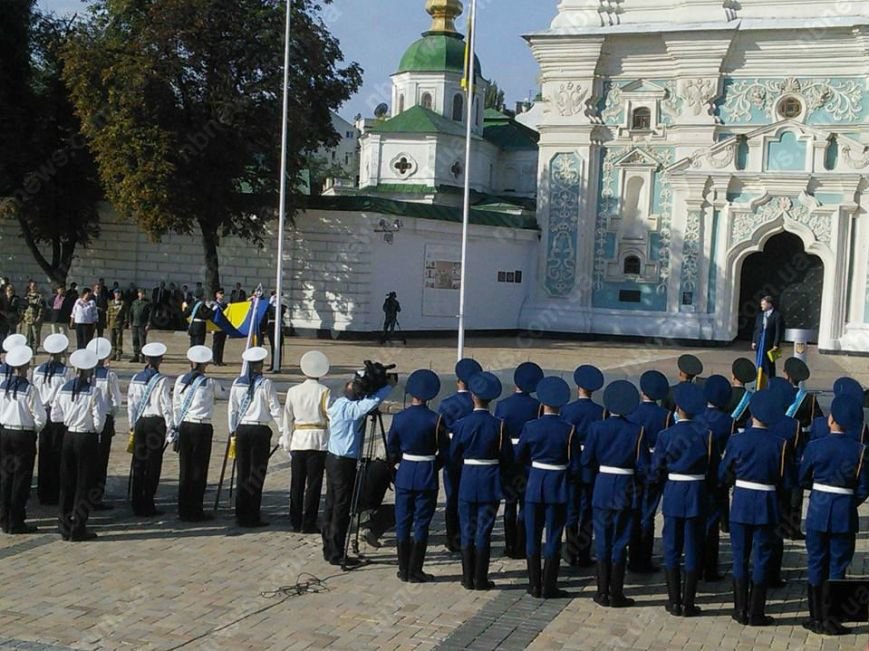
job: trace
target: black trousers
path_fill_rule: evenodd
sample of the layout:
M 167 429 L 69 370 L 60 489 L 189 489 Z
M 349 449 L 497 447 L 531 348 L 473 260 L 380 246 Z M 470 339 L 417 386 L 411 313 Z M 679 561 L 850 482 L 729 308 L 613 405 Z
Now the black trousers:
M 94 433 L 78 433 L 66 432 L 63 441 L 61 472 L 61 480 L 59 526 L 61 534 L 66 538 L 75 539 L 86 531 L 86 525 L 97 494 L 98 463 L 99 451 L 98 435 Z
M 301 529 L 312 530 L 316 528 L 327 452 L 314 450 L 296 450 L 291 452 L 290 516 L 290 524 L 293 529 Z
M 135 438 L 133 458 L 133 473 L 131 493 L 132 511 L 139 516 L 150 516 L 156 513 L 154 499 L 159 483 L 161 473 L 166 427 L 162 416 L 141 417 L 137 422 L 134 430 Z
M 84 349 L 94 336 L 95 324 L 91 323 L 75 323 L 76 341 L 77 349 Z
M 99 442 L 99 460 L 97 482 L 98 495 L 96 502 L 101 504 L 104 497 L 107 478 L 108 467 L 110 456 L 112 443 L 115 432 L 114 425 L 114 416 L 108 414 Z
M 190 347 L 198 345 L 205 345 L 206 333 L 203 328 L 203 332 L 189 332 Z
M 213 337 L 213 342 L 212 346 L 213 358 L 214 363 L 219 364 L 223 363 L 225 345 L 227 337 L 226 333 L 221 331 L 219 332 L 214 332 Z
M 63 423 L 48 422 L 38 436 L 38 461 L 37 494 L 40 504 L 45 505 L 57 505 L 59 501 L 61 456 L 65 430 Z
M 357 459 L 327 454 L 326 461 L 327 488 L 322 527 L 323 549 L 324 559 L 330 562 L 338 562 L 343 558 L 346 536 L 349 528 L 351 503 L 357 469 Z
M 200 517 L 203 513 L 203 501 L 206 488 L 213 436 L 213 427 L 209 424 L 182 422 L 179 431 L 179 474 L 178 497 L 178 515 L 183 519 Z
M 29 497 L 36 452 L 36 435 L 33 431 L 19 430 L 8 430 L 4 428 L 0 433 L 0 493 L 0 523 L 4 532 L 13 531 L 24 524 L 26 517 L 26 505 Z
M 271 430 L 268 426 L 258 425 L 239 425 L 236 434 L 236 476 L 237 485 L 235 511 L 237 524 L 241 526 L 253 526 L 260 522 L 260 516 L 263 487 L 267 470 L 270 448 Z

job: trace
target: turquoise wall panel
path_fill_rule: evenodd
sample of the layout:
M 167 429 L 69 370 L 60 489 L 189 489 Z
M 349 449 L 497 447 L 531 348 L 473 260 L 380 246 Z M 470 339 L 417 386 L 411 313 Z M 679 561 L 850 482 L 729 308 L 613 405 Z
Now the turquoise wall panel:
M 802 171 L 806 169 L 807 147 L 806 141 L 799 140 L 797 135 L 790 131 L 785 131 L 778 140 L 772 140 L 767 143 L 766 171 Z

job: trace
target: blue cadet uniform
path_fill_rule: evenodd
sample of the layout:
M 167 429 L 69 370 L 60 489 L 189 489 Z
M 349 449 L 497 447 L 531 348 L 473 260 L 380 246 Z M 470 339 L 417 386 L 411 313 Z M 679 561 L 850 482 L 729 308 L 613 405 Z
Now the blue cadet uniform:
M 828 581 L 842 579 L 853 557 L 858 526 L 857 507 L 869 497 L 869 454 L 863 445 L 850 439 L 844 432 L 862 420 L 862 404 L 849 395 L 843 395 L 834 399 L 831 409 L 832 431 L 828 437 L 814 440 L 807 445 L 800 468 L 800 483 L 804 488 L 811 490 L 806 520 L 806 544 L 808 555 L 808 595 L 810 616 L 803 626 L 815 632 L 843 634 L 850 632 L 831 616 L 831 598 Z
M 713 434 L 697 416 L 703 413 L 707 403 L 703 390 L 690 382 L 675 387 L 674 397 L 680 418 L 679 422 L 659 434 L 652 462 L 651 476 L 656 483 L 664 485 L 662 510 L 664 517 L 663 541 L 664 561 L 668 591 L 667 611 L 674 615 L 695 616 L 701 611 L 694 603 L 702 560 L 702 550 L 706 514 L 708 509 L 708 485 L 717 482 L 717 468 L 719 455 Z M 683 594 L 680 567 L 684 551 L 685 585 Z M 730 384 L 722 377 L 728 390 Z M 714 376 L 710 380 L 715 384 Z
M 842 377 L 837 379 L 833 386 L 834 398 L 843 395 L 849 395 L 861 404 L 865 401 L 863 389 L 857 381 L 849 377 Z M 845 428 L 846 436 L 865 445 L 869 445 L 869 424 L 865 423 L 861 413 L 860 423 L 856 423 L 851 427 Z M 830 434 L 827 418 L 822 417 L 816 417 L 812 425 L 811 439 L 822 438 Z
M 733 619 L 741 623 L 760 626 L 772 623 L 772 619 L 764 615 L 769 569 L 773 554 L 775 530 L 779 520 L 777 492 L 782 483 L 787 457 L 787 443 L 769 429 L 782 419 L 784 414 L 779 398 L 768 389 L 753 394 L 750 407 L 753 418 L 759 423 L 732 437 L 728 442 L 719 470 L 719 482 L 734 486 L 730 512 L 731 544 L 733 556 L 734 604 Z M 749 586 L 749 559 L 753 561 L 751 574 L 751 603 L 748 602 Z
M 660 499 L 660 493 L 653 484 L 642 484 L 638 488 L 629 547 L 629 570 L 638 573 L 652 573 L 659 570 L 652 563 L 654 539 L 654 521 Z M 640 378 L 641 403 L 627 420 L 644 427 L 644 442 L 650 455 L 654 453 L 659 432 L 671 425 L 672 414 L 656 402 L 667 396 L 669 389 L 668 381 L 662 372 L 652 370 L 644 373 Z
M 623 590 L 625 574 L 626 550 L 630 536 L 632 515 L 635 502 L 636 482 L 644 478 L 649 466 L 649 457 L 642 426 L 629 422 L 626 417 L 636 409 L 640 402 L 639 391 L 629 382 L 621 380 L 610 384 L 604 394 L 604 404 L 611 416 L 605 420 L 594 423 L 590 428 L 582 455 L 583 471 L 596 473 L 592 501 L 595 545 L 597 557 L 597 593 L 594 599 L 601 606 L 624 607 L 633 605 L 633 600 L 625 598 Z
M 799 421 L 800 428 L 794 448 L 792 458 L 796 467 L 803 455 L 805 448 L 811 437 L 811 428 L 815 417 L 825 417 L 815 395 L 799 385 L 809 379 L 811 374 L 807 365 L 800 359 L 791 356 L 784 364 L 786 378 L 793 385 L 794 397 L 785 414 Z M 796 480 L 788 491 L 783 510 L 784 535 L 792 540 L 804 540 L 805 536 L 801 533 L 801 526 L 803 499 L 803 489 Z
M 394 481 L 397 549 L 399 565 L 398 579 L 415 583 L 423 582 L 432 578 L 422 571 L 426 552 L 430 524 L 436 507 L 438 487 L 437 471 L 442 466 L 448 442 L 442 423 L 443 418 L 427 407 L 426 402 L 434 398 L 440 390 L 440 379 L 431 370 L 417 370 L 409 376 L 405 390 L 418 401 L 395 416 L 387 436 L 387 451 L 390 459 L 399 464 Z M 413 533 L 413 543 L 411 543 L 411 529 Z
M 661 404 L 671 412 L 675 412 L 676 407 L 675 400 L 675 389 L 679 384 L 690 383 L 694 383 L 696 378 L 702 374 L 704 367 L 700 359 L 693 355 L 689 354 L 682 354 L 677 361 L 677 367 L 679 371 L 679 383 L 670 387 L 670 391 Z
M 746 385 L 755 383 L 757 379 L 757 370 L 753 361 L 743 357 L 735 359 L 732 365 L 732 382 L 733 386 L 731 399 L 726 410 L 736 422 L 736 430 L 740 431 L 745 429 L 750 420 L 749 404 L 753 391 L 746 388 Z
M 515 452 L 517 463 L 530 465 L 525 496 L 526 555 L 529 579 L 528 593 L 536 597 L 552 598 L 566 595 L 557 587 L 561 550 L 561 540 L 566 518 L 566 511 L 569 494 L 570 477 L 579 473 L 581 451 L 575 436 L 575 428 L 558 417 L 557 411 L 570 401 L 570 388 L 564 380 L 551 376 L 540 381 L 537 388 L 538 397 L 548 409 L 541 417 L 526 424 L 521 433 Z M 542 551 L 544 559 L 543 580 L 541 585 L 541 539 L 545 527 L 546 544 Z
M 483 371 L 481 367 L 474 359 L 466 358 L 459 361 L 455 367 L 458 389 L 456 393 L 444 399 L 439 405 L 438 412 L 443 418 L 443 424 L 451 439 L 453 435 L 453 424 L 473 411 L 474 407 L 471 394 L 467 389 L 467 384 L 470 378 Z M 445 508 L 445 545 L 449 551 L 455 552 L 460 550 L 458 506 L 458 494 L 462 471 L 462 464 L 455 465 L 449 457 L 444 465 L 443 478 L 444 490 L 446 499 Z
M 463 466 L 462 479 L 458 490 L 463 572 L 462 585 L 467 589 L 487 590 L 494 586 L 488 578 L 491 535 L 502 495 L 501 474 L 508 470 L 513 462 L 512 443 L 505 433 L 503 422 L 491 415 L 486 406 L 475 407 L 471 414 L 454 423 L 450 454 L 452 463 Z M 500 382 L 492 373 L 483 372 L 470 378 L 468 385 L 474 396 L 484 405 L 497 398 L 502 390 Z
M 514 447 L 518 444 L 521 431 L 526 423 L 539 417 L 541 408 L 539 401 L 530 395 L 536 391 L 537 385 L 544 375 L 542 369 L 534 362 L 525 362 L 517 367 L 514 373 L 515 392 L 497 403 L 494 416 L 503 421 L 505 429 Z M 525 558 L 524 493 L 528 475 L 527 468 L 518 462 L 507 477 L 504 488 L 505 505 L 504 518 L 505 556 L 512 558 Z
M 583 470 L 580 476 L 571 481 L 567 510 L 565 560 L 569 565 L 586 567 L 592 565 L 591 550 L 593 530 L 592 495 L 593 475 Z M 604 407 L 593 401 L 591 395 L 604 386 L 604 376 L 598 368 L 590 365 L 581 365 L 574 371 L 574 381 L 579 390 L 580 398 L 566 405 L 561 411 L 561 418 L 575 427 L 575 434 L 582 450 L 591 424 L 601 420 L 606 416 Z
M 712 375 L 705 381 L 703 391 L 707 406 L 704 411 L 696 416 L 695 420 L 712 433 L 716 452 L 716 470 L 720 456 L 736 428 L 736 422 L 726 410 L 732 395 L 732 386 L 728 379 L 720 375 Z M 719 581 L 722 577 L 719 573 L 720 530 L 722 514 L 728 512 L 729 490 L 719 488 L 716 481 L 710 485 L 707 493 L 703 548 L 702 579 L 707 582 Z

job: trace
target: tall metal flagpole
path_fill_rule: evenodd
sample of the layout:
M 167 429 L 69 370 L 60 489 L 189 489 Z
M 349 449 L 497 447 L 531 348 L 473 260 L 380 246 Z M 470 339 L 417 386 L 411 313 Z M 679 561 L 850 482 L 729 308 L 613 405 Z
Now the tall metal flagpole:
M 467 77 L 466 82 L 467 91 L 466 98 L 466 132 L 465 155 L 465 168 L 462 235 L 458 327 L 458 343 L 457 358 L 461 360 L 464 356 L 465 336 L 466 268 L 470 204 L 471 144 L 474 113 L 475 69 L 475 36 L 476 0 L 471 0 L 470 10 L 468 22 L 468 59 L 466 70 Z
M 292 0 L 286 0 L 285 40 L 283 86 L 282 134 L 281 149 L 281 168 L 277 251 L 276 270 L 275 325 L 272 367 L 275 372 L 279 372 L 281 368 L 282 346 L 282 272 L 286 202 L 287 152 L 288 130 L 289 76 L 291 21 L 291 6 Z

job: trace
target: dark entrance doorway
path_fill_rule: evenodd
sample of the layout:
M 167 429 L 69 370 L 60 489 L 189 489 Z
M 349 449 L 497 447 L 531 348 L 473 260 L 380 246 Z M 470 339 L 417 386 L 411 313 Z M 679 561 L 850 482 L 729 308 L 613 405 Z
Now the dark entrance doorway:
M 806 253 L 802 240 L 797 236 L 790 233 L 782 233 L 770 239 L 762 252 L 753 254 L 746 258 L 742 267 L 739 307 L 738 338 L 751 340 L 756 317 L 760 310 L 759 303 L 762 296 L 769 295 L 775 299 L 784 319 L 786 328 L 803 328 L 817 331 L 820 325 L 821 301 L 823 286 L 823 263 L 819 257 Z

